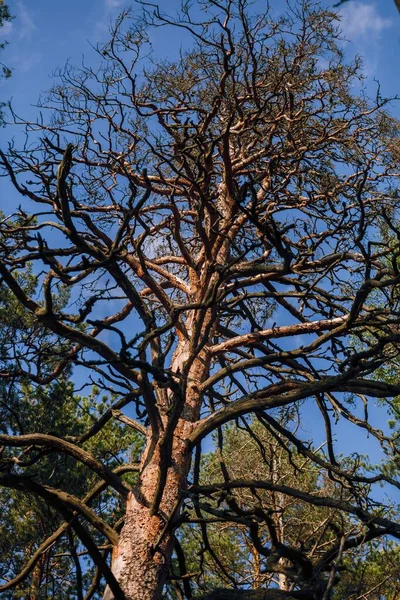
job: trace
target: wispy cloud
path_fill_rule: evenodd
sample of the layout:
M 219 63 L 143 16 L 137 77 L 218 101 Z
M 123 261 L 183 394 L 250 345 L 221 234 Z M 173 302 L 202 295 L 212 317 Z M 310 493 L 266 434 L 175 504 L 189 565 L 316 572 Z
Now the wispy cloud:
M 375 41 L 379 39 L 383 31 L 389 28 L 393 25 L 391 19 L 385 18 L 380 15 L 375 4 L 363 3 L 355 0 L 344 4 L 339 13 L 341 17 L 341 29 L 344 37 L 350 41 L 364 41 L 373 39 Z
M 377 4 L 369 2 L 362 2 L 355 0 L 344 3 L 339 13 L 341 20 L 341 25 L 342 35 L 349 44 L 344 44 L 350 51 L 352 55 L 354 51 L 363 58 L 363 70 L 364 74 L 370 77 L 375 76 L 379 70 L 379 65 L 384 32 L 392 27 L 393 23 L 391 19 L 383 17 L 379 12 Z
M 121 6 L 122 4 L 122 0 L 105 0 L 105 3 L 106 7 L 111 8 L 117 8 Z
M 17 34 L 19 39 L 24 39 L 29 38 L 32 33 L 37 29 L 37 27 L 30 13 L 27 8 L 23 2 L 19 1 L 17 4 L 18 10 L 16 17 L 16 26 Z
M 98 20 L 94 21 L 93 31 L 92 32 L 94 37 L 98 40 L 98 36 L 102 37 L 109 32 L 111 23 L 114 17 L 114 11 L 122 8 L 125 3 L 126 5 L 126 0 L 103 0 L 103 13 Z

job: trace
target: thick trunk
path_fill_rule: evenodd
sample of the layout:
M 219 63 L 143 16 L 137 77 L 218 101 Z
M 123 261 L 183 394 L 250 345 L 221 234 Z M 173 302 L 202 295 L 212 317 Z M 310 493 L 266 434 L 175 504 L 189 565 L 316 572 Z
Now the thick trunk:
M 188 374 L 183 409 L 174 429 L 171 448 L 170 460 L 160 506 L 156 514 L 151 515 L 151 507 L 156 494 L 161 468 L 161 460 L 160 439 L 153 444 L 150 435 L 141 462 L 140 484 L 130 495 L 127 503 L 125 519 L 118 546 L 113 551 L 112 570 L 126 596 L 126 600 L 159 600 L 167 575 L 173 547 L 173 527 L 170 527 L 172 517 L 176 517 L 179 510 L 178 505 L 181 498 L 181 491 L 186 488 L 188 474 L 190 467 L 190 457 L 186 451 L 186 440 L 193 429 L 193 422 L 199 418 L 200 402 L 198 386 L 208 371 L 207 360 L 201 351 L 200 356 L 194 360 Z M 181 373 L 189 354 L 188 341 L 184 340 L 179 344 L 172 361 L 172 371 Z M 170 398 L 163 389 L 158 392 L 158 402 L 162 407 Z M 115 598 L 108 586 L 102 600 L 111 600 Z M 164 416 L 163 424 L 166 428 L 168 416 Z
M 180 493 L 185 485 L 190 462 L 185 452 L 184 440 L 192 424 L 182 419 L 177 427 L 174 438 L 172 458 L 172 465 L 169 469 L 160 509 L 156 515 L 150 515 L 150 508 L 156 491 L 159 473 L 159 452 L 156 448 L 150 461 L 143 469 L 140 488 L 133 491 L 130 495 L 127 503 L 125 521 L 118 547 L 113 550 L 112 570 L 125 594 L 127 600 L 159 600 L 165 582 L 172 551 L 172 531 L 164 528 L 176 508 Z M 108 587 L 102 600 L 110 600 L 114 597 Z

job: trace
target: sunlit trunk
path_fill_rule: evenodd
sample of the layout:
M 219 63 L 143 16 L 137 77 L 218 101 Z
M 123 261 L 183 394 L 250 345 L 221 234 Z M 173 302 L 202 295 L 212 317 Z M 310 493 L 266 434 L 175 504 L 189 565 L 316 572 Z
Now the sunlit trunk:
M 151 516 L 150 507 L 156 491 L 158 479 L 160 455 L 157 448 L 142 473 L 140 489 L 136 489 L 131 493 L 127 503 L 125 521 L 118 546 L 113 553 L 112 569 L 124 592 L 127 600 L 155 600 L 159 598 L 165 581 L 172 551 L 172 530 L 168 531 L 162 535 L 166 523 L 176 507 L 180 492 L 185 485 L 189 466 L 189 459 L 184 453 L 184 444 L 180 441 L 180 436 L 185 437 L 185 430 L 190 424 L 182 420 L 177 427 L 172 458 L 172 465 L 169 469 L 167 480 L 164 490 L 163 497 L 158 514 Z M 114 598 L 108 589 L 103 600 Z
M 167 575 L 173 549 L 173 528 L 170 521 L 179 514 L 179 504 L 181 493 L 186 487 L 190 464 L 190 457 L 186 451 L 185 441 L 192 430 L 193 422 L 199 418 L 200 398 L 198 386 L 208 371 L 207 361 L 202 352 L 200 359 L 196 358 L 188 374 L 184 408 L 175 428 L 172 443 L 171 458 L 160 507 L 155 515 L 151 515 L 151 506 L 155 496 L 160 473 L 160 441 L 152 449 L 151 436 L 147 441 L 147 445 L 142 457 L 140 483 L 131 493 L 127 503 L 125 521 L 118 546 L 113 550 L 112 570 L 126 596 L 126 600 L 159 600 Z M 182 367 L 188 356 L 188 344 L 187 340 L 178 344 L 172 362 L 173 372 L 182 372 Z M 108 586 L 102 600 L 112 600 L 114 596 Z M 162 393 L 157 400 L 162 401 Z
M 33 568 L 31 584 L 29 594 L 26 600 L 37 600 L 39 599 L 41 583 L 43 575 L 43 568 L 44 556 L 38 562 L 34 569 Z

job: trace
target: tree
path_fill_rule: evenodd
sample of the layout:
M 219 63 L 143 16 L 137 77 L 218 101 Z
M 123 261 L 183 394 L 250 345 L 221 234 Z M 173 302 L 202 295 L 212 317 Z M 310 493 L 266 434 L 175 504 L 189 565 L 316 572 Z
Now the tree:
M 335 447 L 335 420 L 345 420 L 377 441 L 388 455 L 398 455 L 395 440 L 368 420 L 370 399 L 398 397 L 400 384 L 379 378 L 380 369 L 397 361 L 399 340 L 398 257 L 398 122 L 384 110 L 388 102 L 379 95 L 372 102 L 360 91 L 360 64 L 346 64 L 338 47 L 336 15 L 306 1 L 292 6 L 282 18 L 270 12 L 256 16 L 246 0 L 199 0 L 192 13 L 187 3 L 175 21 L 145 2 L 141 19 L 125 11 L 117 21 L 109 43 L 97 49 L 104 63 L 97 69 L 67 67 L 41 107 L 51 111 L 51 118 L 24 124 L 30 140 L 21 151 L 12 144 L 0 154 L 2 166 L 24 204 L 0 222 L 1 282 L 30 316 L 38 334 L 9 339 L 3 378 L 18 397 L 27 381 L 35 389 L 55 383 L 73 368 L 80 381 L 84 378 L 116 402 L 82 435 L 67 423 L 54 432 L 2 433 L 0 443 L 4 449 L 0 482 L 5 488 L 46 500 L 72 528 L 107 583 L 103 599 L 154 600 L 161 597 L 168 578 L 180 579 L 185 598 L 194 594 L 180 540 L 180 527 L 201 524 L 202 553 L 212 553 L 207 534 L 208 521 L 240 522 L 267 563 L 271 577 L 284 576 L 286 589 L 253 589 L 226 574 L 231 598 L 331 598 L 348 551 L 385 536 L 400 537 L 400 527 L 389 509 L 374 500 L 375 485 L 400 486 L 394 474 L 358 458 L 340 458 Z M 226 423 L 251 421 L 256 415 L 291 457 L 294 451 L 319 469 L 321 479 L 334 481 L 340 492 L 323 496 L 324 486 L 313 492 L 271 479 L 232 480 L 223 470 L 223 479 L 204 485 L 201 479 L 201 448 L 213 432 L 223 437 Z M 248 489 L 252 499 L 267 492 L 316 508 L 346 514 L 353 527 L 334 527 L 325 556 L 313 561 L 304 547 L 295 548 L 268 529 L 269 515 L 259 507 L 236 501 L 238 489 Z M 122 531 L 88 509 L 86 501 L 61 481 L 58 488 L 41 481 L 38 465 L 50 450 L 81 463 L 127 503 Z M 113 416 L 138 432 L 145 441 L 135 487 L 90 452 L 88 443 Z M 175 61 L 152 61 L 147 35 L 159 26 L 189 33 L 194 44 Z M 318 450 L 304 439 L 310 413 L 319 430 L 325 428 L 326 446 Z M 111 569 L 97 546 L 106 540 L 113 546 Z M 36 284 L 29 292 L 19 279 L 29 265 Z M 393 232 L 387 241 L 377 239 L 382 223 Z M 212 590 L 206 598 L 226 598 L 227 591 Z M 26 456 L 35 468 L 25 474 Z M 120 411 L 130 404 L 130 417 Z M 290 417 L 297 413 L 301 428 Z
M 7 5 L 4 2 L 4 0 L 0 0 L 0 29 L 6 24 L 4 23 L 10 22 L 12 18 Z M 11 76 L 11 70 L 4 64 L 0 61 L 0 78 L 7 78 Z M 4 103 L 0 103 L 0 125 L 3 121 L 3 115 L 2 108 L 4 107 Z M 2 42 L 0 45 L 0 50 L 3 50 L 5 47 L 7 42 Z
M 4 2 L 4 0 L 0 0 L 0 28 L 4 27 L 6 23 L 11 21 L 12 17 L 9 11 L 8 7 Z M 0 63 L 1 71 L 1 75 L 4 77 L 9 77 L 11 74 L 11 70 L 2 63 Z M 0 45 L 0 50 L 4 49 L 6 45 L 6 42 L 2 42 Z
M 1 490 L 2 515 L 0 521 L 0 532 L 3 542 L 0 552 L 1 598 L 13 600 L 17 598 L 65 600 L 72 598 L 83 598 L 92 581 L 98 580 L 93 568 L 79 561 L 78 557 L 86 557 L 84 551 L 57 510 L 42 498 L 27 496 L 21 498 L 18 492 L 5 488 Z M 47 431 L 50 418 L 57 431 L 57 424 L 69 423 L 76 430 L 86 431 L 95 415 L 88 411 L 93 402 L 88 399 L 71 395 L 71 382 L 64 386 L 57 384 L 40 392 L 41 397 L 36 398 L 31 390 L 26 390 L 26 394 L 17 403 L 24 411 L 23 419 L 24 431 L 29 433 L 35 425 L 35 431 Z M 41 483 L 53 487 L 64 487 L 85 498 L 95 512 L 100 512 L 104 521 L 117 520 L 122 516 L 120 504 L 116 504 L 115 498 L 97 486 L 92 472 L 69 457 L 47 453 L 47 457 L 30 469 L 25 465 L 26 476 L 40 477 Z M 108 468 L 123 472 L 135 471 L 135 465 L 120 463 L 119 457 L 127 444 L 132 445 L 132 435 L 129 431 L 122 431 L 117 423 L 110 423 L 102 435 L 90 444 L 91 454 L 105 463 Z M 55 403 L 56 408 L 43 414 L 43 410 Z M 99 545 L 105 546 L 104 551 L 109 554 L 108 546 L 99 541 Z M 121 447 L 121 453 L 116 452 L 116 447 Z M 14 411 L 17 402 L 13 402 Z M 118 446 L 114 441 L 117 436 Z
M 2 513 L 0 519 L 0 537 L 3 541 L 0 550 L 0 593 L 3 600 L 21 598 L 58 600 L 84 597 L 84 590 L 100 578 L 88 564 L 80 564 L 79 556 L 85 556 L 76 539 L 58 511 L 39 497 L 21 497 L 17 491 L 5 487 L 0 490 Z M 21 381 L 17 392 L 14 386 L 0 383 L 0 433 L 22 435 L 32 432 L 62 435 L 65 430 L 81 435 L 95 423 L 98 411 L 107 412 L 109 398 L 99 398 L 99 392 L 93 387 L 90 397 L 76 395 L 72 382 L 67 379 L 68 372 L 64 372 L 60 380 L 36 389 L 27 381 Z M 96 484 L 96 478 L 93 472 L 67 455 L 47 451 L 39 457 L 34 456 L 30 463 L 26 456 L 22 456 L 25 476 L 40 477 L 41 483 L 55 487 L 65 487 L 82 497 L 86 497 L 88 504 L 106 520 L 115 521 L 123 514 L 121 503 L 117 503 L 112 495 Z M 136 458 L 140 448 L 138 437 L 131 429 L 125 429 L 120 422 L 108 420 L 99 435 L 91 439 L 87 448 L 91 454 L 105 463 L 108 468 L 127 473 L 136 471 L 136 466 L 128 463 Z M 7 358 L 10 348 L 8 340 L 38 338 L 40 334 L 34 320 L 13 298 L 7 290 L 2 289 L 0 296 L 0 320 L 2 347 L 2 370 L 13 364 Z M 34 290 L 34 278 L 28 271 L 19 279 L 26 292 Z M 9 459 L 3 450 L 2 459 Z
M 201 543 L 202 538 L 201 525 L 187 527 L 182 541 L 190 573 L 197 573 L 195 581 L 200 590 L 209 591 L 216 587 L 222 587 L 233 578 L 237 586 L 245 584 L 254 589 L 274 587 L 289 591 L 296 576 L 290 561 L 278 555 L 280 546 L 285 544 L 295 556 L 304 558 L 303 568 L 307 568 L 306 563 L 322 564 L 337 540 L 337 533 L 340 529 L 345 536 L 355 526 L 340 511 L 330 508 L 313 506 L 271 489 L 238 488 L 226 497 L 222 496 L 211 500 L 210 509 L 241 510 L 243 517 L 246 511 L 263 518 L 249 529 L 240 519 L 228 524 L 223 520 L 209 525 L 207 535 L 212 551 L 206 556 Z M 294 487 L 303 493 L 315 494 L 340 500 L 342 489 L 336 483 L 320 472 L 317 466 L 309 459 L 299 454 L 294 446 L 285 445 L 286 440 L 270 431 L 268 422 L 259 414 L 257 421 L 250 424 L 229 427 L 219 436 L 217 452 L 205 457 L 201 485 L 208 486 L 221 479 L 228 481 L 258 480 Z
M 290 590 L 290 562 L 280 558 L 281 567 L 287 567 L 280 574 L 270 569 L 272 548 L 268 546 L 270 538 L 287 544 L 295 552 L 302 551 L 309 561 L 321 565 L 336 543 L 338 530 L 346 537 L 355 534 L 355 522 L 341 511 L 330 508 L 313 506 L 277 492 L 242 488 L 234 490 L 232 497 L 218 499 L 211 507 L 215 509 L 238 505 L 263 513 L 265 519 L 259 525 L 258 536 L 265 541 L 268 551 L 254 544 L 250 530 L 239 520 L 229 523 L 221 519 L 207 525 L 207 536 L 211 549 L 208 554 L 202 545 L 201 525 L 186 527 L 181 534 L 181 541 L 186 559 L 186 564 L 196 590 L 205 592 L 231 583 L 231 577 L 239 587 L 243 583 L 255 590 L 275 586 L 282 590 Z M 295 487 L 300 491 L 340 499 L 343 495 L 343 489 L 337 482 L 321 474 L 318 467 L 291 447 L 289 454 L 280 436 L 274 436 L 260 415 L 254 423 L 228 427 L 218 441 L 218 450 L 205 456 L 201 484 L 208 485 L 225 476 L 228 480 L 263 480 Z M 341 567 L 341 578 L 334 586 L 333 595 L 334 600 L 355 600 L 364 596 L 377 600 L 398 597 L 398 548 L 393 543 L 374 540 L 348 553 Z M 174 598 L 182 597 L 182 582 L 173 580 L 172 585 L 179 590 Z

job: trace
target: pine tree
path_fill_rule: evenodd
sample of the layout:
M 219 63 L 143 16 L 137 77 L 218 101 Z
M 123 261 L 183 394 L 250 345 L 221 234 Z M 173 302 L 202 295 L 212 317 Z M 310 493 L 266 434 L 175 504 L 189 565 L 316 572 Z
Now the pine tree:
M 1 376 L 12 397 L 31 396 L 41 403 L 71 377 L 96 387 L 112 406 L 93 413 L 97 420 L 81 434 L 71 422 L 69 407 L 55 413 L 55 429 L 6 430 L 0 436 L 3 453 L 0 483 L 18 497 L 36 497 L 49 504 L 88 553 L 102 578 L 105 600 L 157 600 L 169 593 L 168 581 L 182 581 L 181 596 L 190 598 L 193 593 L 179 528 L 200 526 L 204 553 L 211 553 L 207 532 L 209 520 L 241 524 L 268 565 L 268 576 L 288 588 L 279 590 L 263 585 L 255 590 L 231 573 L 223 573 L 228 590 L 212 589 L 206 598 L 301 598 L 327 600 L 334 596 L 347 552 L 389 535 L 400 538 L 400 527 L 390 509 L 373 499 L 376 485 L 399 487 L 397 475 L 365 462 L 364 456 L 341 457 L 336 447 L 337 420 L 366 432 L 388 455 L 399 453 L 394 438 L 371 423 L 367 412 L 374 399 L 398 397 L 400 385 L 379 375 L 397 360 L 399 339 L 398 159 L 395 151 L 400 125 L 386 113 L 388 101 L 379 94 L 371 101 L 363 91 L 359 61 L 347 64 L 337 43 L 340 36 L 335 14 L 307 1 L 293 4 L 281 18 L 272 9 L 257 16 L 247 0 L 200 0 L 192 7 L 187 2 L 175 20 L 143 1 L 143 16 L 125 11 L 115 24 L 110 42 L 99 48 L 100 68 L 67 67 L 43 103 L 38 123 L 25 123 L 29 143 L 0 152 L 0 164 L 17 192 L 21 206 L 0 222 L 0 275 L 3 287 L 27 316 L 29 329 L 5 341 Z M 221 436 L 227 423 L 252 423 L 257 417 L 288 454 L 309 463 L 309 473 L 320 473 L 311 492 L 302 476 L 284 483 L 268 477 L 232 480 L 222 467 L 222 479 L 203 482 L 201 452 L 213 432 Z M 309 511 L 343 514 L 349 529 L 332 521 L 325 553 L 314 563 L 305 540 L 294 548 L 291 536 L 275 536 L 268 511 L 239 504 L 245 494 L 250 498 L 280 496 L 286 505 L 307 506 Z M 94 473 L 87 483 L 108 488 L 115 505 L 125 504 L 123 523 L 88 508 L 86 489 L 73 489 L 73 473 L 49 486 L 48 453 L 64 456 Z M 136 482 L 128 481 L 97 453 L 96 436 L 107 435 L 113 418 L 143 438 Z M 175 60 L 156 60 L 150 53 L 151 36 L 167 27 L 190 36 L 193 43 Z M 304 431 L 312 423 L 327 445 L 309 444 Z M 384 222 L 393 235 L 386 240 L 378 237 Z M 111 567 L 101 551 L 112 545 Z M 31 268 L 32 290 L 22 280 Z

